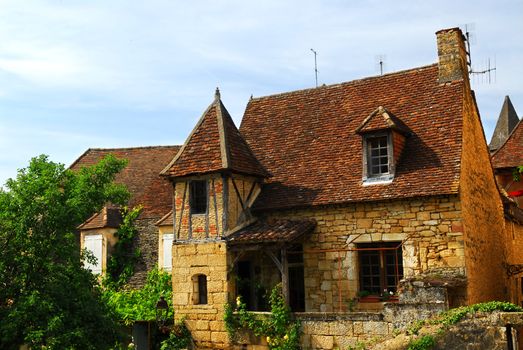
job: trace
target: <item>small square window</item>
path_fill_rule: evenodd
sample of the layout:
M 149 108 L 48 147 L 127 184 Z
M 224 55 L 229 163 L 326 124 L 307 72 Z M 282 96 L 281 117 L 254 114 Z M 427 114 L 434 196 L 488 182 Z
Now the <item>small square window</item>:
M 207 181 L 190 181 L 190 210 L 191 214 L 205 214 L 207 211 Z

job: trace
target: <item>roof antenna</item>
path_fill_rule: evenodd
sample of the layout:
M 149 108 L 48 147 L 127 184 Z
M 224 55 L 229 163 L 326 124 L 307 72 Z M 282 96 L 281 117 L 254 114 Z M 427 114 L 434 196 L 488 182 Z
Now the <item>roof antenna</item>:
M 317 60 L 317 52 L 313 49 L 311 48 L 310 50 L 312 51 L 314 55 L 315 69 L 315 77 L 316 87 L 318 87 L 318 77 Z
M 375 55 L 376 65 L 376 69 L 380 71 L 380 75 L 382 75 L 384 74 L 386 55 L 381 54 L 376 56 Z
M 489 84 L 496 80 L 496 62 L 494 57 L 494 63 L 492 66 L 490 58 L 487 59 L 484 70 L 474 70 L 471 60 L 471 52 L 470 45 L 476 43 L 476 39 L 474 34 L 472 33 L 474 30 L 474 24 L 465 24 L 465 37 L 467 53 L 467 64 L 469 67 L 469 73 L 473 78 L 476 77 L 480 78 L 482 83 L 485 82 Z M 494 78 L 492 78 L 492 72 L 494 72 Z M 477 82 L 478 82 L 478 79 L 473 79 Z

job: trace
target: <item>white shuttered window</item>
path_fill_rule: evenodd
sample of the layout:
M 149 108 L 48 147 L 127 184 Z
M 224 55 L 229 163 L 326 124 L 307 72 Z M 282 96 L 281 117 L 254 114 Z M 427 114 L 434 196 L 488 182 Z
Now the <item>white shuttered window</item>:
M 172 245 L 174 237 L 174 235 L 172 234 L 164 234 L 162 235 L 163 257 L 162 266 L 164 270 L 169 271 L 171 271 L 172 267 Z
M 89 235 L 85 236 L 85 249 L 89 251 L 93 254 L 96 259 L 96 263 L 93 264 L 85 261 L 85 268 L 91 270 L 93 274 L 102 274 L 102 259 L 103 243 L 103 239 L 101 234 L 97 234 L 95 235 Z

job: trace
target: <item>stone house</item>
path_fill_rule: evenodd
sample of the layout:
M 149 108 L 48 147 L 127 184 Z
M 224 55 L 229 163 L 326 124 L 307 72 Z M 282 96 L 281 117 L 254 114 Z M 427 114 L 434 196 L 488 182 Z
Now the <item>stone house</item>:
M 119 158 L 128 159 L 128 164 L 124 170 L 117 175 L 116 182 L 126 185 L 131 195 L 128 205 L 131 208 L 141 205 L 143 209 L 136 221 L 138 232 L 136 239 L 136 247 L 140 249 L 142 258 L 135 268 L 135 274 L 129 282 L 130 286 L 137 288 L 142 286 L 145 282 L 147 272 L 158 265 L 158 230 L 155 223 L 162 218 L 172 205 L 172 191 L 170 191 L 170 184 L 158 176 L 164 165 L 170 161 L 179 150 L 179 146 L 158 146 L 154 147 L 142 147 L 107 149 L 90 148 L 69 167 L 74 170 L 95 164 L 107 155 L 112 154 Z M 107 258 L 117 239 L 113 236 L 121 222 L 121 214 L 119 208 L 106 207 L 100 213 L 96 213 L 79 227 L 81 248 L 87 248 L 93 252 L 98 261 L 97 265 L 89 266 L 93 272 L 100 273 L 105 272 Z
M 320 349 L 353 346 L 356 342 L 387 334 L 411 321 L 454 306 L 490 300 L 509 300 L 511 282 L 506 273 L 507 260 L 513 250 L 500 234 L 508 234 L 502 200 L 497 188 L 474 94 L 470 86 L 463 33 L 457 28 L 437 31 L 438 63 L 349 82 L 250 99 L 238 130 L 217 93 L 182 147 L 89 150 L 71 167 L 78 168 L 110 152 L 130 159 L 130 164 L 118 180 L 130 184 L 134 202 L 145 205 L 139 240 L 150 247 L 147 269 L 156 262 L 173 273 L 173 303 L 177 318 L 184 317 L 198 348 L 231 348 L 222 319 L 224 306 L 240 295 L 252 311 L 267 311 L 267 292 L 280 281 L 288 303 L 302 323 L 302 347 Z M 96 233 L 108 252 L 114 230 L 110 207 L 81 226 L 83 246 L 94 245 L 85 238 Z M 245 338 L 243 346 L 263 347 L 263 340 Z M 141 166 L 146 167 L 148 176 L 141 181 Z
M 506 269 L 510 280 L 509 287 L 510 299 L 519 305 L 523 305 L 523 206 L 523 181 L 514 181 L 513 173 L 516 167 L 523 165 L 523 124 L 518 117 L 509 97 L 506 96 L 490 143 L 491 155 L 491 160 L 496 180 L 501 191 L 504 210 L 507 250 Z

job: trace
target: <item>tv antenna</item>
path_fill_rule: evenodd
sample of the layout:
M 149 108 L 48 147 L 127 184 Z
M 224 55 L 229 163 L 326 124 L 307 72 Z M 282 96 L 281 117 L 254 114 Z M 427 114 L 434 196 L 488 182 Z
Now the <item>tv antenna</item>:
M 470 48 L 471 44 L 475 44 L 476 40 L 475 36 L 472 32 L 474 31 L 474 24 L 466 24 L 465 27 L 466 51 L 467 57 L 467 63 L 469 70 L 469 75 L 473 77 L 481 78 L 481 82 L 485 81 L 489 84 L 496 80 L 496 62 L 494 58 L 494 65 L 491 65 L 491 60 L 488 58 L 485 65 L 485 69 L 479 70 L 475 70 L 472 65 L 471 54 L 471 50 Z M 492 78 L 492 71 L 494 74 L 494 78 Z M 473 79 L 476 81 L 478 79 Z
M 315 69 L 314 67 L 315 75 L 315 79 L 316 87 L 318 87 L 318 77 L 317 60 L 317 52 L 313 49 L 311 48 L 310 50 L 313 52 L 314 56 L 314 61 Z
M 386 55 L 381 55 L 381 54 L 375 56 L 376 64 L 376 70 L 379 70 L 381 76 L 382 75 L 384 74 L 385 67 Z

